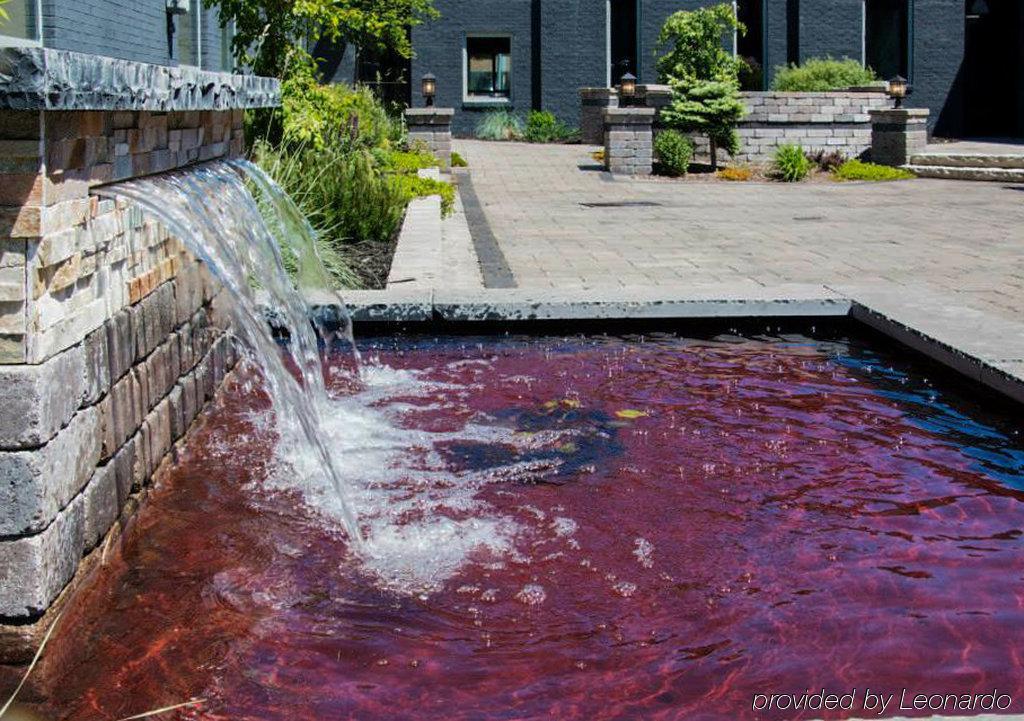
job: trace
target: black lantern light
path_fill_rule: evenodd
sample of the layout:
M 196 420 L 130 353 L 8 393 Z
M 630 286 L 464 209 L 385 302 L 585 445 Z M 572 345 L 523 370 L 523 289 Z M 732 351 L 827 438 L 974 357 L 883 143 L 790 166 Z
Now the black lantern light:
M 888 95 L 895 100 L 895 108 L 901 108 L 903 100 L 910 94 L 911 88 L 906 78 L 902 77 L 901 75 L 897 75 L 888 81 Z
M 436 78 L 432 73 L 427 73 L 422 78 L 422 93 L 427 107 L 433 106 L 436 93 Z
M 626 72 L 621 78 L 620 93 L 624 105 L 630 105 L 636 94 L 636 77 L 630 73 Z

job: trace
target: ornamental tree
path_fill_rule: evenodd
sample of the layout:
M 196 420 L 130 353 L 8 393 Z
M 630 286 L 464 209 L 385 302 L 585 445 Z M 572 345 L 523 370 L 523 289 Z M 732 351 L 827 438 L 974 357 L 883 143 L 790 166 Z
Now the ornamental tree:
M 735 129 L 746 111 L 739 95 L 739 76 L 740 61 L 726 49 L 725 42 L 734 32 L 745 33 L 747 28 L 737 19 L 732 3 L 724 3 L 691 11 L 678 11 L 668 18 L 660 33 L 659 46 L 667 50 L 657 63 L 660 80 L 672 88 L 672 101 L 660 112 L 663 123 L 685 132 L 698 132 L 706 135 L 709 140 L 712 169 L 717 169 L 717 148 L 722 147 L 732 154 L 738 152 L 738 139 Z

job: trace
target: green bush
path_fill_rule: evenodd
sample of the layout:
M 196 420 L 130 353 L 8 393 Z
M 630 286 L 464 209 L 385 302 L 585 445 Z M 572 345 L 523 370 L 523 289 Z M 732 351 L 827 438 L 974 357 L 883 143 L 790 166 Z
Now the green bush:
M 415 174 L 418 170 L 435 167 L 439 167 L 440 163 L 430 152 L 419 148 L 403 151 L 384 149 L 374 150 L 374 158 L 380 168 L 384 171 L 399 174 Z
M 693 156 L 694 148 L 693 142 L 690 138 L 675 130 L 667 129 L 659 133 L 654 142 L 654 149 L 659 161 L 659 168 L 663 173 L 673 176 L 681 176 L 687 173 Z
M 509 111 L 501 110 L 493 110 L 485 113 L 476 126 L 475 134 L 477 138 L 487 140 L 514 140 L 520 138 L 523 132 L 523 124 L 519 117 Z
M 916 177 L 912 172 L 904 169 L 874 164 L 853 159 L 847 161 L 835 169 L 833 173 L 837 179 L 850 181 L 854 180 L 867 181 L 890 181 L 910 179 Z
M 877 80 L 877 75 L 873 70 L 850 58 L 839 60 L 828 57 L 807 59 L 802 65 L 791 65 L 787 67 L 778 67 L 771 88 L 777 91 L 800 91 L 804 92 L 838 90 L 850 87 L 867 85 Z
M 370 152 L 365 150 L 343 150 L 337 147 L 316 148 L 312 146 L 293 145 L 285 150 L 261 139 L 253 147 L 252 157 L 294 200 L 317 232 L 320 253 L 338 287 L 359 287 L 379 282 L 380 253 L 372 247 L 390 241 L 400 222 L 409 197 L 406 191 L 378 169 Z
M 451 155 L 451 167 L 468 167 L 468 162 L 457 152 L 453 151 Z
M 413 198 L 434 195 L 441 195 L 441 202 L 442 216 L 447 217 L 453 212 L 455 200 L 455 187 L 450 183 L 430 178 L 422 178 L 415 175 L 398 175 L 393 178 L 395 185 L 403 195 L 406 203 Z
M 774 167 L 777 178 L 786 182 L 796 182 L 804 179 L 810 171 L 811 163 L 800 146 L 794 145 L 781 145 L 776 150 L 774 158 Z
M 532 143 L 545 143 L 564 142 L 577 138 L 577 132 L 560 120 L 552 112 L 535 110 L 529 113 L 524 134 L 525 140 Z

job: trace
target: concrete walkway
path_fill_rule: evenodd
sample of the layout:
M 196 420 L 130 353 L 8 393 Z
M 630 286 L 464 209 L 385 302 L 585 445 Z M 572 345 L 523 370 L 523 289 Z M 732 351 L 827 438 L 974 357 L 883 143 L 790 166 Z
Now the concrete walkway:
M 519 287 L 537 290 L 555 288 L 595 289 L 706 286 L 763 289 L 792 283 L 877 289 L 890 294 L 926 292 L 958 305 L 1019 322 L 1024 316 L 1024 186 L 921 179 L 896 183 L 737 184 L 657 180 L 614 180 L 597 169 L 588 147 L 457 141 L 456 149 L 468 159 L 471 184 L 479 208 L 470 223 L 475 237 L 486 222 Z

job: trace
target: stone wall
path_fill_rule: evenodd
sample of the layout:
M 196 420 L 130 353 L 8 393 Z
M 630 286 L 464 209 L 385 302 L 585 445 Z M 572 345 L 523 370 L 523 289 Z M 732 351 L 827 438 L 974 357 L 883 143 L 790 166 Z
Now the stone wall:
M 748 113 L 737 127 L 741 145 L 740 152 L 734 159 L 740 162 L 764 162 L 771 159 L 777 146 L 796 143 L 808 151 L 840 152 L 849 158 L 864 157 L 870 152 L 872 131 L 870 111 L 892 107 L 892 100 L 880 89 L 855 89 L 843 91 L 819 92 L 741 92 Z M 643 86 L 638 88 L 640 99 L 646 106 L 660 109 L 671 100 L 667 86 Z M 707 139 L 698 135 L 695 139 L 697 155 L 707 155 Z
M 74 576 L 82 560 L 107 534 L 208 400 L 235 359 L 224 332 L 228 322 L 219 285 L 178 240 L 132 205 L 91 195 L 96 186 L 242 152 L 242 110 L 168 112 L 0 110 L 0 364 L 0 494 L 0 660 L 24 660 L 36 643 L 48 610 Z

